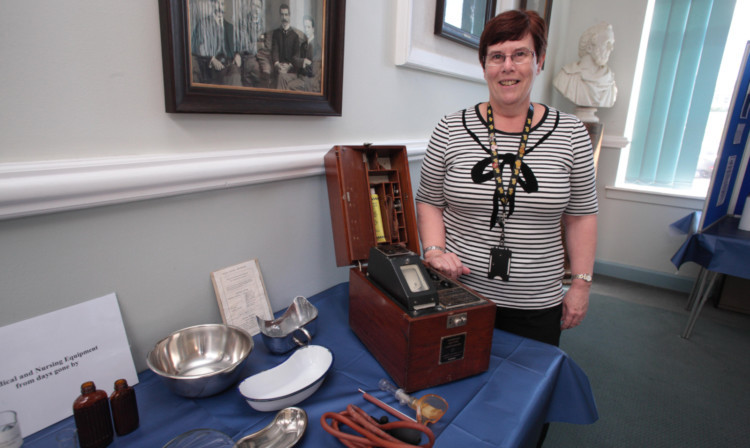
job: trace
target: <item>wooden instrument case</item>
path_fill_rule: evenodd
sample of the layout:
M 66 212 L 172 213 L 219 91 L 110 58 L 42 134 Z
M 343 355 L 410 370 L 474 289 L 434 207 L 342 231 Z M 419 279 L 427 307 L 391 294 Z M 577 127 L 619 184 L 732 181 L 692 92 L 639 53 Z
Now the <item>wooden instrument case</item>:
M 460 283 L 449 280 L 430 269 L 430 276 L 441 288 L 473 296 L 473 303 L 448 308 L 440 306 L 428 311 L 411 311 L 395 300 L 367 274 L 366 264 L 370 248 L 378 244 L 402 245 L 419 257 L 420 249 L 406 148 L 402 146 L 336 146 L 324 156 L 337 266 L 354 265 L 350 270 L 349 326 L 398 386 L 409 392 L 421 390 L 487 371 L 494 327 L 495 305 Z M 371 188 L 375 189 L 379 200 L 386 242 L 377 243 L 371 205 Z

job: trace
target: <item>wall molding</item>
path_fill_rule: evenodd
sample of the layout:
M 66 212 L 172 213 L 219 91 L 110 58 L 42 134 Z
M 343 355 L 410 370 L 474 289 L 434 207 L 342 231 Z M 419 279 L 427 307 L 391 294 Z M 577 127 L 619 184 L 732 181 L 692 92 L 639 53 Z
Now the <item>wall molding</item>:
M 166 155 L 150 155 L 0 164 L 0 220 L 16 218 L 166 197 L 198 192 L 244 186 L 324 174 L 323 157 L 335 144 Z M 423 159 L 427 144 L 426 139 L 395 142 L 378 142 L 377 145 L 406 145 L 410 162 Z
M 0 163 L 0 220 L 10 219 L 180 195 L 205 191 L 230 188 L 324 174 L 323 156 L 334 144 L 180 154 L 149 155 L 7 163 Z M 375 142 L 379 145 L 406 145 L 410 162 L 417 162 L 423 159 L 428 140 Z M 605 135 L 604 144 L 609 138 Z

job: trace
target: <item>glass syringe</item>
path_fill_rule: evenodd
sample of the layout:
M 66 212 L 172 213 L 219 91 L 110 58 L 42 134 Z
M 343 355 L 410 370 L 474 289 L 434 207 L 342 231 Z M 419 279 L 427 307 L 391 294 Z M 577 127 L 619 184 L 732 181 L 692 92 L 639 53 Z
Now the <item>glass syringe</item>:
M 391 393 L 403 405 L 408 406 L 416 411 L 417 415 L 417 421 L 424 424 L 435 423 L 444 415 L 448 408 L 446 400 L 439 396 L 434 394 L 427 394 L 418 399 L 411 396 L 402 389 L 397 387 L 386 379 L 379 380 L 379 386 L 381 390 Z

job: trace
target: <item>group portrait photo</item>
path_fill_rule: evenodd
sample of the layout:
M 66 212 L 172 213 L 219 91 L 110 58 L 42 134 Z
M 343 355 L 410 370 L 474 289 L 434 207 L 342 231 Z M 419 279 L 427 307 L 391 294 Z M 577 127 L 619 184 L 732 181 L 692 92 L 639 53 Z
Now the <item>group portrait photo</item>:
M 323 0 L 189 0 L 189 14 L 191 82 L 196 85 L 211 85 L 243 88 L 320 93 L 321 89 L 323 65 Z

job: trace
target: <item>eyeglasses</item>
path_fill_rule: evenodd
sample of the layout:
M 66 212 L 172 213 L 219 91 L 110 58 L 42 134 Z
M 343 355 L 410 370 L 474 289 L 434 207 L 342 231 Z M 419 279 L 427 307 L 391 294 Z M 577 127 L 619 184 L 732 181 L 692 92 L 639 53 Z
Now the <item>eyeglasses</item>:
M 512 54 L 508 55 L 498 52 L 489 54 L 485 61 L 485 65 L 497 66 L 504 65 L 507 57 L 509 57 L 514 64 L 519 65 L 528 63 L 532 60 L 535 53 L 529 49 L 523 48 L 514 51 Z

